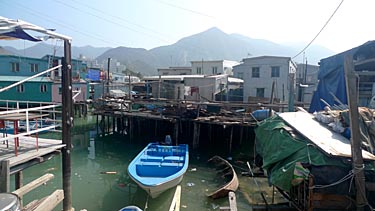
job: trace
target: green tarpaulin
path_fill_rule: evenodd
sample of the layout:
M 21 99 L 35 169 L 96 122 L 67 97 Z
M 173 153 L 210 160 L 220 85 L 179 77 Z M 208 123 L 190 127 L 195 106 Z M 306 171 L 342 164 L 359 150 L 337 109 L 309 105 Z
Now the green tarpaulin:
M 296 170 L 300 169 L 300 163 L 306 163 L 317 166 L 338 166 L 350 169 L 350 164 L 344 163 L 342 159 L 329 156 L 323 153 L 313 145 L 286 125 L 282 119 L 276 115 L 259 123 L 255 130 L 256 136 L 256 151 L 263 159 L 263 169 L 267 170 L 270 182 L 274 185 L 286 191 L 289 191 L 296 176 Z

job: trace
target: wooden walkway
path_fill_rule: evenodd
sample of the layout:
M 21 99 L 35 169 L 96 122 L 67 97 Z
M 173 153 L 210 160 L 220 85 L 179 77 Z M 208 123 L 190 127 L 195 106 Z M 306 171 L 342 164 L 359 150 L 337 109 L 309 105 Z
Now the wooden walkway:
M 9 144 L 8 148 L 6 142 L 1 142 L 0 145 L 0 192 L 9 192 L 10 187 L 9 183 L 10 181 L 9 177 L 13 174 L 20 172 L 29 167 L 36 164 L 46 161 L 56 154 L 60 153 L 60 150 L 66 145 L 60 140 L 38 138 L 38 149 L 37 147 L 36 138 L 23 136 L 19 138 L 18 154 L 16 157 L 15 152 L 14 139 L 9 139 Z M 11 134 L 7 136 L 12 137 Z

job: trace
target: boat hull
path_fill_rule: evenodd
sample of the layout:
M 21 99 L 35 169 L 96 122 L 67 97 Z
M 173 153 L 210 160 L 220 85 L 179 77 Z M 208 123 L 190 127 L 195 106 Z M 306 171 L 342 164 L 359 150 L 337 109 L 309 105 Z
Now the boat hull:
M 128 173 L 131 179 L 139 186 L 143 189 L 153 198 L 155 198 L 165 191 L 178 185 L 182 180 L 188 166 L 189 157 L 188 154 L 188 145 L 183 144 L 178 146 L 171 146 L 161 145 L 154 143 L 149 143 L 132 161 L 128 167 Z
M 172 188 L 176 186 L 182 181 L 183 177 L 183 175 L 179 177 L 169 181 L 163 184 L 155 186 L 147 186 L 137 181 L 132 178 L 137 184 L 139 186 L 148 193 L 151 197 L 152 198 L 157 198 L 159 195 L 167 190 Z

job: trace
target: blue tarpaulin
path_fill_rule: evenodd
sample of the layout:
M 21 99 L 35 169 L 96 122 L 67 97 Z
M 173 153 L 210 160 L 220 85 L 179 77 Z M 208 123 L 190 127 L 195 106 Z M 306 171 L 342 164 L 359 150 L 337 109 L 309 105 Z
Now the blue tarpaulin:
M 92 69 L 88 69 L 88 73 L 86 77 L 92 81 L 100 81 L 100 70 Z
M 352 55 L 355 60 L 358 52 L 362 54 L 370 52 L 369 49 L 375 48 L 375 41 L 370 41 L 357 47 L 341 53 L 321 60 L 320 63 L 318 78 L 319 82 L 316 91 L 315 91 L 310 105 L 309 112 L 312 113 L 316 111 L 322 111 L 326 105 L 320 100 L 322 99 L 327 102 L 330 106 L 339 105 L 339 102 L 335 101 L 333 95 L 339 99 L 343 104 L 347 104 L 346 86 L 345 81 L 344 60 L 346 55 Z M 375 55 L 372 55 L 373 58 Z

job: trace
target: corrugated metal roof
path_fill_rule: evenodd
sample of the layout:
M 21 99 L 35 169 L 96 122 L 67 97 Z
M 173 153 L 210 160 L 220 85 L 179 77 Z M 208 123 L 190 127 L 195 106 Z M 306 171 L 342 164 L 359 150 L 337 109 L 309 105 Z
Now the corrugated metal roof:
M 23 80 L 29 77 L 21 76 L 0 76 L 0 82 L 5 82 L 3 81 L 10 82 L 15 82 Z M 51 79 L 48 77 L 38 77 L 28 80 L 28 82 L 50 82 L 52 83 Z

